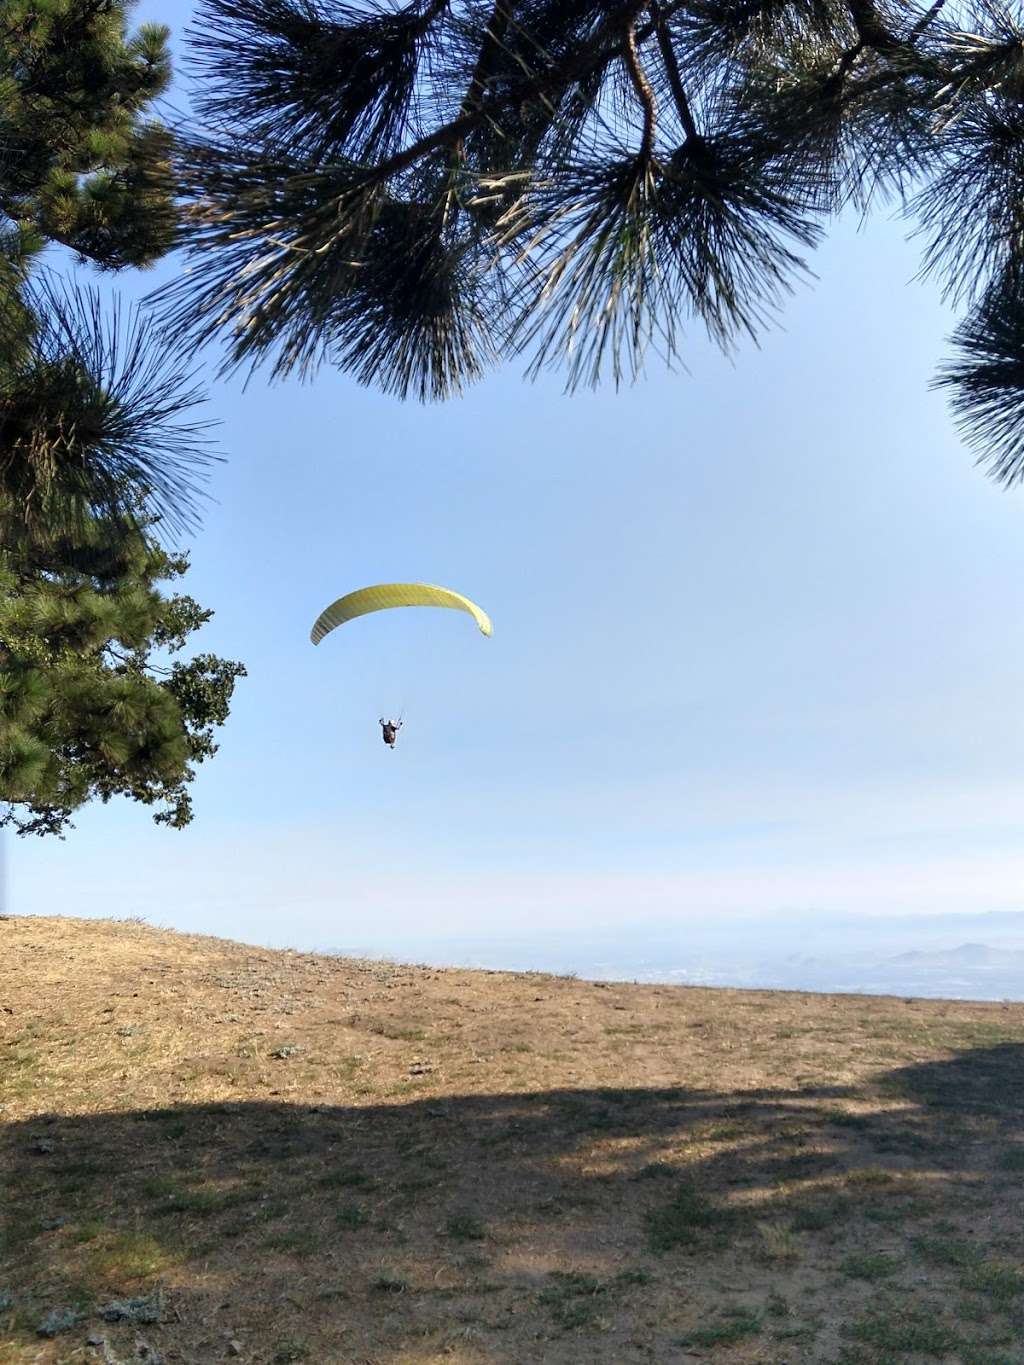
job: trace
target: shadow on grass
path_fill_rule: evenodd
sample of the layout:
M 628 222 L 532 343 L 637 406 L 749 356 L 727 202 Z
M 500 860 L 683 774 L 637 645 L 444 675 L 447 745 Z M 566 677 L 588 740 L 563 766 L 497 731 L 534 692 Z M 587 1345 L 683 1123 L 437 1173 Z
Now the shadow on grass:
M 694 1254 L 709 1283 L 748 1260 L 777 1297 L 795 1246 L 824 1266 L 873 1265 L 849 1257 L 871 1224 L 906 1242 L 968 1204 L 997 1207 L 1024 1179 L 1024 1046 L 1007 1043 L 884 1073 L 867 1086 L 715 1093 L 682 1089 L 596 1089 L 447 1097 L 351 1108 L 254 1102 L 37 1119 L 2 1131 L 7 1193 L 6 1247 L 0 1286 L 13 1300 L 0 1340 L 29 1343 L 47 1310 L 92 1313 L 101 1301 L 167 1286 L 159 1344 L 169 1360 L 220 1360 L 229 1341 L 244 1335 L 246 1360 L 404 1360 L 412 1342 L 470 1360 L 553 1361 L 577 1359 L 580 1332 L 596 1332 L 593 1360 L 676 1359 L 681 1320 L 659 1309 L 684 1257 Z M 690 1276 L 690 1306 L 712 1334 L 716 1308 Z M 1002 1311 L 1012 1313 L 1024 1288 L 1004 1277 Z M 763 1321 L 748 1304 L 724 1324 Z M 110 1340 L 124 1344 L 132 1333 L 113 1327 Z

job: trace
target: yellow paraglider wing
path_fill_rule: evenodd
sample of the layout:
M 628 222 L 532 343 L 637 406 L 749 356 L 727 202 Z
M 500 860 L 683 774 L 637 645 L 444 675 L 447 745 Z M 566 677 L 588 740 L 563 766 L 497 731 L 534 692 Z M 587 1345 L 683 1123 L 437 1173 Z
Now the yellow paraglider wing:
M 492 624 L 486 613 L 469 599 L 451 590 L 435 585 L 420 583 L 391 583 L 362 588 L 338 599 L 323 611 L 315 622 L 310 635 L 312 643 L 316 645 L 335 628 L 357 617 L 381 610 L 403 607 L 440 607 L 460 610 L 472 616 L 484 636 L 492 635 Z

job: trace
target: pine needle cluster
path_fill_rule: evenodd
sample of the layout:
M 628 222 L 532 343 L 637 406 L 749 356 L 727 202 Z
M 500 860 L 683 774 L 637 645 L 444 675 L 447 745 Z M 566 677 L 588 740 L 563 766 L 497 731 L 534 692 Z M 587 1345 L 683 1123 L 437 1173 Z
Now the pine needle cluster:
M 956 335 L 958 361 L 940 374 L 984 459 L 997 435 L 996 475 L 1010 481 L 1024 470 L 1024 429 L 1013 384 L 978 400 L 973 365 L 992 376 L 977 331 L 1002 311 L 1004 334 L 1024 308 L 1018 277 L 1024 257 L 1024 40 L 1013 12 L 994 0 L 610 0 L 202 0 L 191 41 L 205 137 L 183 136 L 177 170 L 186 205 L 187 272 L 159 296 L 166 317 L 181 334 L 227 337 L 227 363 L 307 373 L 326 360 L 396 394 L 444 399 L 505 354 L 526 354 L 532 367 L 562 365 L 571 385 L 636 375 L 651 348 L 673 361 L 689 324 L 697 321 L 724 348 L 763 329 L 806 268 L 806 255 L 837 211 L 897 204 L 925 235 L 925 267 L 979 315 Z
M 161 517 L 170 530 L 180 530 L 196 519 L 198 483 L 211 459 L 205 422 L 194 414 L 204 399 L 181 352 L 167 346 L 153 323 L 136 308 L 124 309 L 115 297 L 105 308 L 97 290 L 75 286 L 45 275 L 21 292 L 33 321 L 23 342 L 10 344 L 0 371 L 0 484 L 6 503 L 0 511 L 0 535 L 6 545 L 26 536 L 36 543 L 84 528 L 90 517 L 103 516 L 107 525 L 131 528 L 142 505 Z
M 175 530 L 194 521 L 208 452 L 200 424 L 191 418 L 199 396 L 186 367 L 138 316 L 116 306 L 105 313 L 95 291 L 55 281 L 39 264 L 44 248 L 58 244 L 104 272 L 148 265 L 174 244 L 176 224 L 170 133 L 150 118 L 150 106 L 168 83 L 167 29 L 152 24 L 128 33 L 126 0 L 10 0 L 0 7 L 0 487 L 7 509 L 0 529 L 7 544 L 13 535 L 45 536 L 63 533 L 84 515 L 101 515 L 111 528 L 131 517 L 141 491 L 149 495 L 148 509 Z
M 105 269 L 146 265 L 167 251 L 174 240 L 175 224 L 169 132 L 148 117 L 148 108 L 170 81 L 166 27 L 148 24 L 132 36 L 126 32 L 126 0 L 5 0 L 0 9 L 0 214 L 21 239 L 21 251 L 32 252 L 48 241 L 59 242 Z

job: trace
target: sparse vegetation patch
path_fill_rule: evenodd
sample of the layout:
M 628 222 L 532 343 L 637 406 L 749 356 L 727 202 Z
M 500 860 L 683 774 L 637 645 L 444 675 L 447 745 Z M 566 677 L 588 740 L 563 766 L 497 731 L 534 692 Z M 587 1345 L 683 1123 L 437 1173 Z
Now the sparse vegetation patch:
M 166 1360 L 339 1361 L 634 1365 L 704 1356 L 718 1365 L 927 1365 L 1018 1365 L 1022 1287 L 1015 1171 L 1003 1159 L 1020 1144 L 1024 1008 L 920 1002 L 906 1036 L 903 1001 L 591 984 L 530 975 L 444 971 L 268 951 L 118 922 L 0 920 L 0 1025 L 0 1079 L 9 1041 L 45 1060 L 1 1100 L 0 1158 L 6 1202 L 0 1246 L 0 1362 L 4 1365 L 85 1365 L 86 1337 L 102 1337 L 112 1361 L 139 1363 L 137 1341 Z M 844 1080 L 807 1080 L 811 1051 Z M 444 1066 L 418 1074 L 410 1092 L 410 1059 L 444 1057 Z M 619 1048 L 624 1004 L 629 1008 L 628 1075 Z M 126 1074 L 125 1046 L 148 1049 Z M 970 1027 L 998 1012 L 997 1034 Z M 119 1036 L 122 1018 L 140 1031 Z

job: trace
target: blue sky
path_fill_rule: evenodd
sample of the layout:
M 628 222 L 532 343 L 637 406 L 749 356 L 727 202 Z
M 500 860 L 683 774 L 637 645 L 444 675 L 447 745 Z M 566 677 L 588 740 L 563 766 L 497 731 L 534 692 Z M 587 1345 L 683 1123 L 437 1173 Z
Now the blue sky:
M 952 320 L 933 287 L 912 282 L 920 258 L 899 220 L 839 223 L 812 262 L 820 279 L 790 300 L 780 327 L 727 361 L 694 328 L 685 351 L 690 373 L 668 374 L 656 360 L 636 387 L 565 396 L 556 376 L 529 385 L 513 364 L 447 406 L 404 405 L 324 369 L 311 385 L 213 382 L 211 405 L 223 456 L 186 585 L 216 615 L 201 643 L 248 664 L 219 753 L 195 783 L 196 823 L 182 834 L 152 826 L 148 812 L 122 803 L 84 813 L 66 843 L 8 840 L 11 908 L 21 912 L 142 914 L 156 922 L 258 941 L 399 952 L 404 937 L 673 922 L 728 913 L 810 908 L 829 913 L 1020 909 L 1024 859 L 1021 585 L 1024 581 L 1024 494 L 1002 492 L 973 467 L 940 396 L 927 390 Z M 392 613 L 358 623 L 311 648 L 310 621 L 333 597 L 362 584 L 410 577 L 448 584 L 475 597 L 494 617 L 492 641 L 455 613 Z M 380 743 L 377 716 L 404 706 L 406 724 L 394 754 Z M 143 8 L 179 27 L 189 7 L 172 2 Z M 143 282 L 148 287 L 177 267 L 167 263 Z

